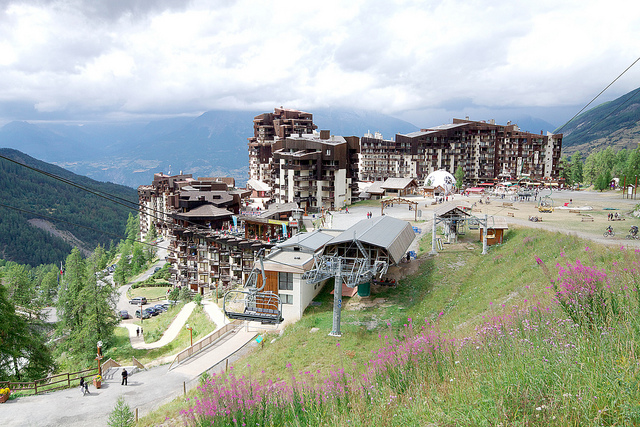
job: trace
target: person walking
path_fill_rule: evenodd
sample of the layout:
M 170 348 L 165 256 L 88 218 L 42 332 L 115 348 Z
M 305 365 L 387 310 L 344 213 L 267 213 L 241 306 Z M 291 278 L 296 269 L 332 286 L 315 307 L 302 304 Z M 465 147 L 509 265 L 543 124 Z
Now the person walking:
M 138 327 L 136 331 L 137 337 L 139 337 L 140 333 L 140 328 Z
M 89 393 L 88 387 L 88 383 L 85 381 L 84 377 L 81 377 L 80 382 L 80 387 L 83 394 L 83 396 Z
M 122 371 L 122 381 L 121 385 L 127 385 L 128 374 L 126 370 L 126 369 L 123 368 Z

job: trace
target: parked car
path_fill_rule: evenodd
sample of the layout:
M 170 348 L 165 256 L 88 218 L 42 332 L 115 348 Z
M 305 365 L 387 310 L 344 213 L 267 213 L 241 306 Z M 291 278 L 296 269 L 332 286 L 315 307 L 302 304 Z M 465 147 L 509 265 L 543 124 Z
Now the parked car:
M 164 312 L 167 311 L 167 307 L 166 309 L 162 304 L 157 304 L 152 307 L 160 312 Z
M 147 319 L 152 316 L 145 310 L 142 311 L 142 319 Z M 141 312 L 140 310 L 136 310 L 135 314 L 136 318 L 140 318 L 141 316 Z
M 135 305 L 142 305 L 147 304 L 147 300 L 146 297 L 136 297 L 129 301 L 130 304 Z
M 148 313 L 151 316 L 155 316 L 159 314 L 159 312 L 152 307 L 149 307 L 144 309 L 144 311 Z
M 129 319 L 130 317 L 130 316 L 127 310 L 121 310 L 119 313 L 121 319 Z
M 156 273 L 161 270 L 161 267 L 158 266 L 154 268 L 154 273 Z

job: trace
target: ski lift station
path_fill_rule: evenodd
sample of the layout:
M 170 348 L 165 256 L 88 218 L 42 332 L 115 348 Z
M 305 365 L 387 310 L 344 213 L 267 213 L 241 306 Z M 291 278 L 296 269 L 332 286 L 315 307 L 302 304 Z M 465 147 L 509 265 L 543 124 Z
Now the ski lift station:
M 360 285 L 368 286 L 371 280 L 382 277 L 390 266 L 398 264 L 403 258 L 415 238 L 415 232 L 408 222 L 388 216 L 384 216 L 373 219 L 363 219 L 345 231 L 320 229 L 310 232 L 300 233 L 285 241 L 276 245 L 264 259 L 261 269 L 254 280 L 246 285 L 247 292 L 236 301 L 245 306 L 226 309 L 232 318 L 251 321 L 261 321 L 260 316 L 264 316 L 263 323 L 280 323 L 272 321 L 283 317 L 284 322 L 296 321 L 301 318 L 305 309 L 318 294 L 328 279 L 338 277 L 340 282 L 349 288 L 354 288 Z M 272 295 L 276 295 L 281 304 L 281 313 L 274 313 L 278 304 L 273 305 L 273 310 L 256 310 L 256 299 L 266 298 L 273 299 Z M 340 287 L 338 294 L 341 306 L 342 291 Z M 234 303 L 230 300 L 228 306 L 232 307 Z

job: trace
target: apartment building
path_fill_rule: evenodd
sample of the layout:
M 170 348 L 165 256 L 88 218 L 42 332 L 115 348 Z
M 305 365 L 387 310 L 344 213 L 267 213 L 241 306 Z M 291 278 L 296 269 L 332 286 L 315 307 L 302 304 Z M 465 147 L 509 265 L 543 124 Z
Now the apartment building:
M 359 181 L 384 181 L 389 178 L 413 178 L 417 176 L 417 162 L 414 155 L 411 152 L 411 146 L 405 142 L 402 143 L 384 139 L 381 133 L 375 131 L 375 134 L 367 133 L 360 139 L 359 168 Z
M 201 178 L 195 179 L 189 174 L 169 176 L 160 173 L 154 175 L 153 184 L 138 187 L 140 207 L 140 230 L 145 236 L 152 222 L 156 228 L 168 241 L 168 253 L 167 260 L 171 265 L 170 269 L 171 275 L 170 282 L 176 285 L 187 286 L 194 291 L 203 293 L 208 289 L 228 287 L 235 284 L 243 283 L 253 266 L 253 260 L 259 249 L 269 249 L 274 245 L 255 239 L 246 239 L 237 223 L 237 217 L 241 204 L 241 199 L 251 193 L 230 188 L 231 180 L 218 178 Z
M 354 136 L 348 137 L 331 135 L 327 129 L 311 134 L 295 134 L 273 143 L 272 168 L 274 180 L 273 191 L 276 202 L 283 203 L 296 202 L 301 209 L 314 212 L 324 209 L 338 209 L 352 203 L 352 193 L 357 191 L 359 138 Z
M 270 186 L 274 185 L 273 184 L 271 165 L 272 151 L 272 146 L 276 141 L 284 139 L 293 134 L 306 134 L 311 133 L 318 127 L 313 122 L 313 118 L 312 114 L 297 110 L 281 108 L 275 108 L 273 113 L 264 113 L 259 115 L 254 118 L 254 137 L 248 138 L 249 154 L 249 178 L 255 180 L 260 181 Z
M 465 173 L 465 182 L 472 183 L 497 179 L 514 179 L 520 176 L 526 176 L 540 180 L 555 180 L 559 178 L 559 164 L 562 141 L 562 134 L 538 134 L 521 131 L 516 124 L 499 125 L 492 121 L 472 121 L 467 119 L 454 119 L 453 123 L 434 127 L 407 134 L 397 134 L 394 141 L 384 140 L 380 134 L 367 134 L 361 141 L 360 164 L 360 179 L 375 181 L 395 177 L 405 178 L 414 177 L 422 182 L 431 172 L 442 169 L 454 173 L 460 165 Z

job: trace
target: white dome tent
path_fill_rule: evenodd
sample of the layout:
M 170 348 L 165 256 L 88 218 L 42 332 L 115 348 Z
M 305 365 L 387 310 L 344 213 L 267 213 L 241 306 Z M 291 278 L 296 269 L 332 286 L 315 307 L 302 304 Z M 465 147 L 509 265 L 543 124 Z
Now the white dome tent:
M 428 175 L 425 181 L 425 186 L 438 187 L 442 187 L 446 195 L 452 194 L 454 189 L 456 185 L 456 180 L 454 176 L 450 173 L 445 170 L 436 170 Z

